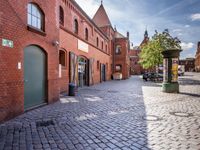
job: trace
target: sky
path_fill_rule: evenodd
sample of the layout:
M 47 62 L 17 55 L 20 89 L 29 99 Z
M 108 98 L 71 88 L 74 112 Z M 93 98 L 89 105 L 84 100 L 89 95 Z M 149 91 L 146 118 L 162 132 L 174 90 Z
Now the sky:
M 144 36 L 144 32 L 147 27 L 150 38 L 156 31 L 161 32 L 165 29 L 169 29 L 170 34 L 174 37 L 178 37 L 181 41 L 182 50 L 181 55 L 182 59 L 190 57 L 195 57 L 197 46 L 197 42 L 200 41 L 200 0 L 103 0 L 103 4 L 106 11 L 108 15 L 113 27 L 116 26 L 117 30 L 125 36 L 127 31 L 131 32 L 130 33 L 130 39 L 134 46 L 138 46 L 142 41 Z M 75 0 L 87 14 L 92 18 L 99 7 L 101 3 L 101 0 Z

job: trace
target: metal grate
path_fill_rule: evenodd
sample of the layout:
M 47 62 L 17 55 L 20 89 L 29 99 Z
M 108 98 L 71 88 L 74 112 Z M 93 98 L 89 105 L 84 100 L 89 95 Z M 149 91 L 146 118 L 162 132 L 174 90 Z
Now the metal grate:
M 157 116 L 153 115 L 146 115 L 148 116 L 143 116 L 143 119 L 147 121 L 157 121 L 161 120 L 161 118 Z
M 51 125 L 55 125 L 54 121 L 52 120 L 43 120 L 41 121 L 37 121 L 36 123 L 36 127 L 46 127 Z
M 182 112 L 170 112 L 171 115 L 182 117 L 190 117 L 194 115 L 192 113 Z

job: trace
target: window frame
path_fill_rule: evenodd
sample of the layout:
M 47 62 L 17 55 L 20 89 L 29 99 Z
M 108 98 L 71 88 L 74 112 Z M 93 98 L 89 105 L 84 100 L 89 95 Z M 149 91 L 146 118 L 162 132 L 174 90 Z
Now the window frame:
M 97 36 L 96 41 L 96 46 L 99 47 L 99 38 Z
M 64 26 L 64 10 L 61 5 L 60 7 L 59 5 L 59 24 L 63 26 Z
M 75 17 L 74 22 L 74 33 L 77 34 L 78 34 L 79 30 L 79 26 L 78 21 Z
M 59 50 L 59 64 L 61 64 L 62 67 L 66 68 L 67 67 L 67 56 L 66 56 L 67 55 L 67 52 L 65 50 L 62 49 Z M 63 59 L 64 59 L 64 63 L 62 63 L 62 61 L 63 61 L 61 57 L 61 53 L 62 53 L 62 55 L 65 57 Z M 61 63 L 60 62 L 61 62 Z
M 89 34 L 87 26 L 85 29 L 85 40 L 88 41 L 89 39 Z
M 121 45 L 116 45 L 115 49 L 115 53 L 116 55 L 120 55 L 122 53 L 122 49 Z M 118 53 L 117 51 L 118 47 L 119 48 L 120 48 Z
M 122 65 L 120 64 L 116 64 L 115 66 L 115 72 L 122 72 Z M 120 66 L 120 69 L 118 71 L 116 68 L 118 66 Z
M 97 60 L 97 70 L 101 69 L 100 68 L 100 62 L 101 61 Z
M 40 31 L 44 32 L 45 30 L 45 17 L 44 13 L 40 7 L 35 3 L 30 2 L 29 4 L 28 2 L 27 9 L 27 23 L 28 27 L 30 27 L 38 31 Z M 33 9 L 33 5 L 36 10 L 35 9 L 35 13 L 41 15 L 39 16 L 35 15 L 32 9 Z M 31 22 L 33 22 L 33 18 L 37 19 L 35 20 L 37 23 L 36 23 L 37 25 L 35 25 Z M 40 20 L 40 24 L 39 26 L 41 27 L 38 27 L 38 22 L 38 20 Z M 31 10 L 28 9 L 31 7 Z

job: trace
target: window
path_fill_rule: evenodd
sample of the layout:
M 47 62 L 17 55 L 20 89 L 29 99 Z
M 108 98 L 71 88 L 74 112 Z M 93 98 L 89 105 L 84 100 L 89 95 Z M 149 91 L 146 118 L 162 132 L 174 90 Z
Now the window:
M 44 32 L 44 16 L 42 12 L 37 5 L 33 4 L 34 3 L 29 3 L 28 6 L 28 25 L 29 25 L 36 28 L 40 30 L 43 30 Z
M 59 10 L 59 23 L 62 25 L 64 25 L 64 11 L 62 7 L 60 5 Z
M 66 65 L 66 52 L 62 50 L 59 50 L 59 64 L 60 64 L 65 67 Z
M 120 65 L 116 65 L 115 68 L 116 73 L 117 72 L 121 72 L 122 68 L 122 66 Z
M 107 45 L 106 43 L 105 47 L 106 53 L 107 51 Z
M 96 39 L 96 44 L 98 48 L 99 45 L 99 41 L 98 36 Z
M 97 70 L 99 70 L 100 66 L 100 62 L 98 60 L 97 62 Z
M 88 30 L 89 29 L 85 28 L 85 40 L 89 41 L 88 40 Z
M 78 22 L 76 18 L 74 21 L 74 33 L 78 34 Z
M 102 49 L 102 51 L 104 46 L 103 42 L 103 40 L 101 44 Z
M 119 45 L 117 45 L 115 50 L 115 54 L 121 54 L 121 46 Z

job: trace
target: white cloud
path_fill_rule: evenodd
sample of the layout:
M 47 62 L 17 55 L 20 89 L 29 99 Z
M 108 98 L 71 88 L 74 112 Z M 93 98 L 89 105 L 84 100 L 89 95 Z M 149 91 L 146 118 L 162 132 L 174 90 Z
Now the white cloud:
M 182 36 L 184 34 L 182 33 L 178 33 L 178 36 Z
M 188 24 L 183 27 L 188 28 L 191 26 L 189 25 Z
M 193 20 L 191 21 L 200 20 L 200 13 L 195 13 L 197 14 L 193 14 L 189 17 Z
M 92 18 L 96 12 L 98 8 L 100 5 L 100 3 L 98 3 L 93 0 L 76 0 L 76 1 L 81 7 L 88 15 L 91 19 Z
M 194 47 L 194 43 L 190 42 L 186 43 L 187 42 L 183 42 L 180 44 L 183 50 L 188 50 Z
M 174 29 L 173 32 L 181 32 L 183 30 L 179 29 Z

